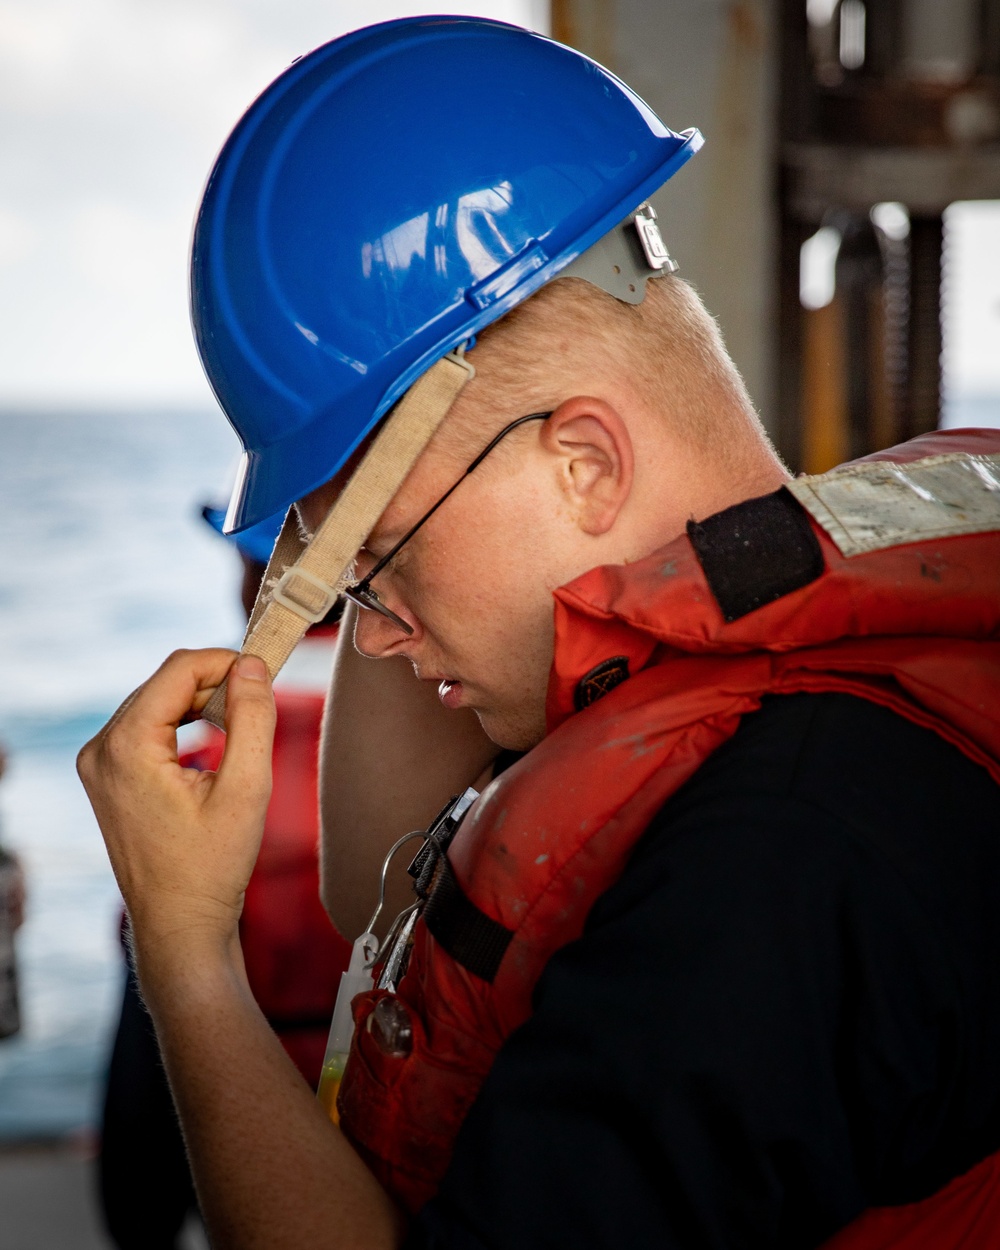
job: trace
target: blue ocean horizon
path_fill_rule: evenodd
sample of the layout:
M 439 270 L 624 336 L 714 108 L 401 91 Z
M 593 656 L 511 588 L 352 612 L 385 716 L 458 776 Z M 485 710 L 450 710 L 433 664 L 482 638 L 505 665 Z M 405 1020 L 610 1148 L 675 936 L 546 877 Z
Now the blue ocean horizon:
M 10 758 L 0 789 L 0 838 L 24 860 L 28 878 L 28 919 L 18 938 L 23 1027 L 20 1035 L 0 1042 L 0 1140 L 40 1139 L 90 1132 L 96 1121 L 105 1066 L 124 974 L 118 938 L 120 899 L 92 813 L 75 773 L 75 755 L 125 697 L 177 646 L 232 645 L 240 638 L 237 565 L 228 547 L 199 520 L 199 503 L 224 497 L 236 460 L 237 442 L 219 412 L 162 410 L 134 412 L 0 411 L 0 538 L 6 557 L 0 573 L 0 738 Z
M 0 568 L 0 738 L 10 753 L 8 773 L 0 783 L 0 837 L 24 858 L 29 884 L 28 919 L 18 941 L 23 1013 L 22 1035 L 0 1042 L 0 1142 L 90 1133 L 96 1125 L 103 1078 L 122 988 L 123 968 L 118 940 L 119 896 L 92 813 L 75 773 L 75 754 L 127 695 L 177 646 L 235 645 L 242 629 L 237 597 L 238 569 L 232 553 L 199 519 L 200 503 L 224 497 L 236 463 L 237 441 L 218 412 L 157 410 L 134 412 L 0 411 L 0 543 L 7 557 Z M 952 398 L 944 425 L 1000 425 L 1000 394 Z

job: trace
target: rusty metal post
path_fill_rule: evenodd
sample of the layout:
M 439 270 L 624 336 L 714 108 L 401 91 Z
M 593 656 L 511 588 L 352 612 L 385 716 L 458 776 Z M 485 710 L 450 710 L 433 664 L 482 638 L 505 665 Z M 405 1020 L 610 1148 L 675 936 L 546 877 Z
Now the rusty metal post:
M 939 423 L 941 402 L 941 358 L 942 352 L 941 291 L 943 230 L 941 215 L 911 216 L 909 244 L 910 259 L 909 326 L 908 351 L 909 364 L 907 393 L 905 399 L 906 436 L 911 437 L 935 429 Z
M 801 467 L 807 473 L 823 473 L 845 460 L 849 456 L 850 430 L 849 359 L 847 349 L 848 301 L 838 294 L 829 304 L 817 309 L 803 310 L 802 394 L 801 409 Z
M 804 385 L 805 322 L 800 297 L 800 259 L 802 245 L 812 232 L 812 227 L 798 221 L 786 213 L 781 218 L 779 245 L 777 346 L 777 394 L 775 438 L 780 452 L 788 465 L 797 471 L 804 463 L 802 408 Z
M 884 269 L 883 256 L 876 231 L 867 214 L 844 217 L 841 225 L 842 241 L 836 265 L 836 299 L 844 308 L 843 337 L 843 361 L 846 408 L 846 445 L 842 458 L 857 458 L 878 449 L 875 429 L 886 422 L 879 409 L 886 388 L 882 385 L 885 356 L 883 340 L 885 325 L 882 315 Z
M 616 43 L 615 0 L 551 0 L 550 20 L 552 37 L 561 42 L 577 48 L 601 63 L 612 69 L 616 58 Z

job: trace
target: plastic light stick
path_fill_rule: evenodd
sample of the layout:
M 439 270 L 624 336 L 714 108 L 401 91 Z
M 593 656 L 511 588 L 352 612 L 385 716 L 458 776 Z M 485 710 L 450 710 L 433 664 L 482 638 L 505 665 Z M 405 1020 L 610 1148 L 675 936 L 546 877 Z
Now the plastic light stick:
M 334 1010 L 317 1093 L 318 1100 L 333 1122 L 338 1123 L 337 1097 L 350 1049 L 354 1028 L 351 1004 L 355 996 L 373 988 L 373 968 L 379 949 L 379 939 L 370 931 L 359 937 L 354 943 L 348 969 L 342 975 Z

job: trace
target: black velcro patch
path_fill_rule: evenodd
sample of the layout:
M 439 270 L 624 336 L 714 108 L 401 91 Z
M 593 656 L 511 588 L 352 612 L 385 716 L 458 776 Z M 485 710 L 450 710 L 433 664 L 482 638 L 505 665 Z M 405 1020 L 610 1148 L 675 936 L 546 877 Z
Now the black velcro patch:
M 782 488 L 775 493 L 743 502 L 698 522 L 688 522 L 687 533 L 726 622 L 732 622 L 816 580 L 824 570 L 822 552 L 805 511 L 791 493 Z
M 488 982 L 492 982 L 514 933 L 478 908 L 463 891 L 446 856 L 442 856 L 436 882 L 423 911 L 423 919 L 432 936 L 451 957 L 472 974 Z
M 574 692 L 574 708 L 579 711 L 597 701 L 629 677 L 629 663 L 627 657 L 618 656 L 605 660 L 590 670 L 578 683 Z

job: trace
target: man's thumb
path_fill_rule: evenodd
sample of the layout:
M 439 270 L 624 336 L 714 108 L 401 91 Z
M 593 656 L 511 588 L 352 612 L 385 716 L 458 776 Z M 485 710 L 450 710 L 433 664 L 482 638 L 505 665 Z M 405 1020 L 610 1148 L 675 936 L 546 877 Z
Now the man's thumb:
M 224 755 L 218 772 L 224 786 L 238 785 L 249 800 L 269 795 L 271 783 L 271 759 L 276 716 L 274 697 L 268 672 L 264 661 L 252 654 L 241 654 L 228 674 L 226 713 L 227 739 Z

